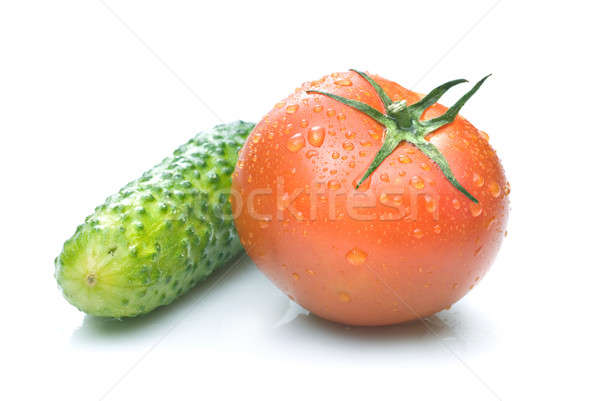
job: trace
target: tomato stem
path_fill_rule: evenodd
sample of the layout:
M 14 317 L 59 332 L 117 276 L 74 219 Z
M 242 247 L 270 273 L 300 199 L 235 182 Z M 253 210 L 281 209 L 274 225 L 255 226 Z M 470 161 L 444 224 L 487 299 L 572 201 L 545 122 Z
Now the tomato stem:
M 360 101 L 349 99 L 330 93 L 314 90 L 306 92 L 327 96 L 367 115 L 385 127 L 385 137 L 384 142 L 363 176 L 356 186 L 357 189 L 396 148 L 399 144 L 405 141 L 411 143 L 432 160 L 437 165 L 448 180 L 454 187 L 475 203 L 479 203 L 477 199 L 473 196 L 458 182 L 451 169 L 447 160 L 437 148 L 425 138 L 426 135 L 454 121 L 460 110 L 491 74 L 486 76 L 479 81 L 475 85 L 441 116 L 425 121 L 420 120 L 423 113 L 427 108 L 434 104 L 451 88 L 456 85 L 467 81 L 463 79 L 459 79 L 447 82 L 435 88 L 418 102 L 407 107 L 406 99 L 393 102 L 377 82 L 370 78 L 366 73 L 351 69 L 362 77 L 373 87 L 384 106 L 384 113 Z

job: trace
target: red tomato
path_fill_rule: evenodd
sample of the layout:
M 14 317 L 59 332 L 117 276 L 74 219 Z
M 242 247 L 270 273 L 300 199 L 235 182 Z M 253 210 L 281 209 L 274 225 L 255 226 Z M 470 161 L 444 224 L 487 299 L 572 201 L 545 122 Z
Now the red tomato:
M 505 233 L 510 188 L 497 155 L 488 142 L 488 136 L 461 117 L 427 135 L 427 140 L 443 154 L 458 181 L 479 203 L 472 201 L 449 182 L 436 163 L 409 142 L 402 142 L 356 190 L 356 185 L 371 163 L 384 141 L 385 127 L 367 115 L 330 97 L 306 91 L 317 90 L 364 102 L 384 114 L 386 109 L 371 84 L 354 71 L 332 74 L 305 84 L 271 110 L 254 129 L 242 150 L 233 178 L 232 202 L 236 227 L 246 251 L 259 268 L 288 296 L 312 312 L 326 319 L 353 325 L 386 325 L 422 318 L 449 307 L 465 295 L 486 273 L 498 251 Z M 386 79 L 372 76 L 393 101 L 406 100 L 409 106 L 420 100 L 422 96 Z M 443 115 L 447 108 L 437 103 L 427 108 L 420 120 L 426 120 Z

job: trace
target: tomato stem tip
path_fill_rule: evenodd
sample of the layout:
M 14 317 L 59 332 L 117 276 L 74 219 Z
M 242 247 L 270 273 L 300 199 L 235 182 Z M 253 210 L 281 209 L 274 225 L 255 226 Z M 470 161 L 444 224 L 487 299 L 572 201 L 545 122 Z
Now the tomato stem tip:
M 454 175 L 447 160 L 439 150 L 424 137 L 429 134 L 444 126 L 453 122 L 463 106 L 477 91 L 491 74 L 484 77 L 479 81 L 464 95 L 441 116 L 425 121 L 420 120 L 423 113 L 427 108 L 434 104 L 451 88 L 456 85 L 467 82 L 464 78 L 447 82 L 435 88 L 431 91 L 418 102 L 408 106 L 405 99 L 393 102 L 377 82 L 370 77 L 366 73 L 351 69 L 367 81 L 373 88 L 384 105 L 383 113 L 367 104 L 356 100 L 346 98 L 330 93 L 314 90 L 307 90 L 307 94 L 319 94 L 329 97 L 365 114 L 384 126 L 386 133 L 384 142 L 363 176 L 356 185 L 356 190 L 396 148 L 400 144 L 405 141 L 412 144 L 432 160 L 440 169 L 450 183 L 474 203 L 478 203 L 477 199 L 468 192 L 459 182 Z

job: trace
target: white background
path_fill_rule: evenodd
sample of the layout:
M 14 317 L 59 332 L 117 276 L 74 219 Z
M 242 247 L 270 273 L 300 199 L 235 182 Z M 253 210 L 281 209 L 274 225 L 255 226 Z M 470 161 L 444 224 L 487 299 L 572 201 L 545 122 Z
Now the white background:
M 599 91 L 598 24 L 594 2 L 515 1 L 303 1 L 285 2 L 79 0 L 19 1 L 0 2 L 0 88 L 1 260 L 0 399 L 54 399 L 69 400 L 306 399 L 505 400 L 598 399 L 598 299 L 600 272 L 597 250 L 600 225 L 598 214 Z M 344 327 L 307 315 L 292 304 L 245 258 L 225 276 L 217 276 L 172 305 L 144 317 L 120 322 L 86 317 L 63 300 L 53 279 L 53 260 L 78 223 L 104 198 L 157 162 L 199 130 L 220 122 L 241 118 L 255 121 L 302 82 L 351 67 L 370 70 L 422 93 L 454 77 L 475 80 L 492 71 L 493 76 L 463 110 L 463 116 L 488 133 L 505 166 L 512 188 L 508 236 L 494 265 L 481 284 L 451 309 L 428 319 L 435 336 L 420 323 L 374 329 Z M 443 100 L 447 105 L 463 92 L 456 89 Z

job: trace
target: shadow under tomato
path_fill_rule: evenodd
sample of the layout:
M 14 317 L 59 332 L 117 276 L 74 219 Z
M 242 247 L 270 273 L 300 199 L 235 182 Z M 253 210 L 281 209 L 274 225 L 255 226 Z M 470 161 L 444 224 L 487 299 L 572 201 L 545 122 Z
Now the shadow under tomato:
M 343 350 L 345 348 L 352 350 L 360 349 L 366 353 L 389 352 L 396 351 L 419 352 L 436 348 L 451 354 L 455 352 L 466 353 L 479 353 L 491 350 L 495 341 L 494 330 L 490 321 L 477 310 L 469 306 L 464 300 L 451 309 L 423 319 L 390 326 L 367 327 L 349 326 L 329 321 L 312 314 L 299 313 L 272 333 L 269 339 L 270 344 L 275 344 L 280 341 L 285 342 L 294 342 L 296 348 L 302 353 L 313 353 L 327 349 Z

